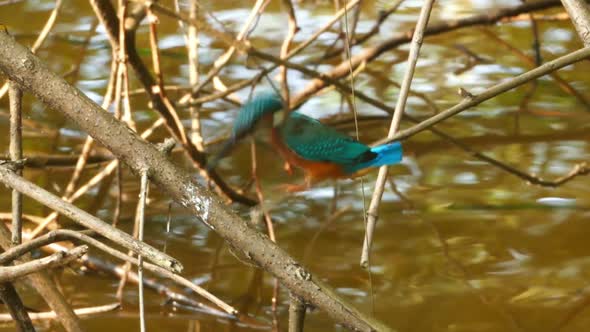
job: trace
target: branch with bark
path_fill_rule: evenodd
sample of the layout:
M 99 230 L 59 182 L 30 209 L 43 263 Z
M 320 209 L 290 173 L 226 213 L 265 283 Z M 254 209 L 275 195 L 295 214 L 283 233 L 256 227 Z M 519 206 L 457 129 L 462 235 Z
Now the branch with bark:
M 0 32 L 0 42 L 4 47 L 0 48 L 0 70 L 11 79 L 18 83 L 23 90 L 29 91 L 51 109 L 61 112 L 112 152 L 138 174 L 146 172 L 151 182 L 165 192 L 174 200 L 196 215 L 203 222 L 220 235 L 233 247 L 240 251 L 259 266 L 277 277 L 289 290 L 325 312 L 338 322 L 350 328 L 365 331 L 389 331 L 388 327 L 354 308 L 278 246 L 270 241 L 267 237 L 251 227 L 226 206 L 214 195 L 195 180 L 193 175 L 170 162 L 167 156 L 98 106 L 81 92 L 51 71 L 37 58 L 5 32 Z

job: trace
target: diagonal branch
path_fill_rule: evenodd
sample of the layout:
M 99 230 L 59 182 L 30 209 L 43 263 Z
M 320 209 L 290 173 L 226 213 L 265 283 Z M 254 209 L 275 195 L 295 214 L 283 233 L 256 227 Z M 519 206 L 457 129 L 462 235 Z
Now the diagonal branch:
M 24 47 L 16 42 L 5 31 L 0 34 L 0 71 L 19 84 L 22 89 L 30 91 L 50 109 L 61 112 L 100 143 L 110 150 L 136 173 L 146 171 L 152 183 L 171 197 L 175 201 L 188 209 L 202 221 L 226 240 L 228 244 L 240 251 L 262 268 L 271 273 L 293 292 L 315 306 L 323 310 L 336 321 L 349 328 L 365 331 L 390 331 L 388 327 L 359 311 L 349 304 L 317 276 L 313 275 L 282 249 L 252 227 L 226 206 L 214 195 L 195 180 L 192 174 L 170 162 L 165 154 L 159 151 L 151 144 L 141 139 L 138 134 L 129 130 L 126 126 L 104 111 L 81 92 L 51 71 Z

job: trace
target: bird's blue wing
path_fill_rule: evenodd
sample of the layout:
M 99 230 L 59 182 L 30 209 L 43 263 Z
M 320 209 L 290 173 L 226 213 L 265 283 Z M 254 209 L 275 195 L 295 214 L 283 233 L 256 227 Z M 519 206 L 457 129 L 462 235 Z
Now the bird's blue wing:
M 333 162 L 345 166 L 369 160 L 375 157 L 374 153 L 370 151 L 370 148 L 354 139 L 331 128 L 314 119 L 297 112 L 292 112 L 280 128 L 281 136 L 286 145 L 298 155 L 305 159 L 315 161 L 324 161 Z

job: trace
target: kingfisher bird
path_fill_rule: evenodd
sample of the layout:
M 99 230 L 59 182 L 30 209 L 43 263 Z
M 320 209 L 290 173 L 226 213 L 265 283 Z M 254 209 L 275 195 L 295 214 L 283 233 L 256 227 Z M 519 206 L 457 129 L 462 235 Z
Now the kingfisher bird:
M 248 102 L 242 106 L 234 123 L 231 137 L 222 149 L 215 161 L 209 165 L 215 166 L 216 161 L 227 153 L 236 142 L 254 131 L 262 124 L 271 128 L 271 143 L 278 151 L 286 161 L 286 168 L 289 172 L 292 165 L 303 170 L 305 174 L 305 185 L 287 185 L 287 191 L 297 191 L 309 188 L 312 184 L 326 179 L 345 178 L 352 178 L 364 174 L 369 168 L 395 164 L 400 162 L 402 158 L 402 146 L 398 141 L 374 147 L 370 147 L 316 120 L 297 111 L 291 112 L 280 121 L 275 119 L 275 114 L 285 108 L 281 97 L 273 91 L 267 91 L 256 95 Z

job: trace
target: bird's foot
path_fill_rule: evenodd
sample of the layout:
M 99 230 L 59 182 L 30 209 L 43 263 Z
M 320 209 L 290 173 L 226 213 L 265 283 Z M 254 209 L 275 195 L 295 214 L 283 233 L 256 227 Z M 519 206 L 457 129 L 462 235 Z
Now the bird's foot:
M 291 176 L 294 173 L 293 168 L 290 163 L 285 161 L 284 165 L 283 167 L 286 172 Z

